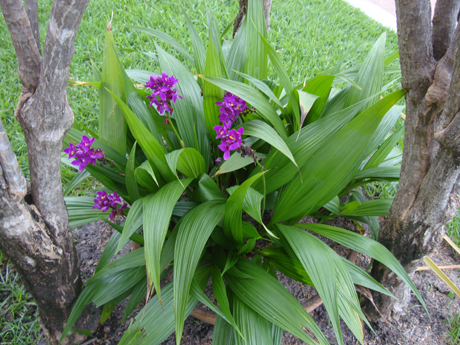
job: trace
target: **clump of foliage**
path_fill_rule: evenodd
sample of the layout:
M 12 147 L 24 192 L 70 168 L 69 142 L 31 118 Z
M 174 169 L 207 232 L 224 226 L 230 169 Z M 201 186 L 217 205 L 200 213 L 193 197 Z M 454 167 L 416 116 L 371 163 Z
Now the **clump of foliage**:
M 400 159 L 391 152 L 402 133 L 389 134 L 403 109 L 396 104 L 405 94 L 401 89 L 382 98 L 384 73 L 395 71 L 387 65 L 398 56 L 392 53 L 385 59 L 385 33 L 374 45 L 363 64 L 343 70 L 339 65 L 298 85 L 293 84 L 279 56 L 266 39 L 264 19 L 260 1 L 249 1 L 248 13 L 234 40 L 222 40 L 217 23 L 208 15 L 209 38 L 207 48 L 190 20 L 186 18 L 192 41 L 193 54 L 168 35 L 152 29 L 134 28 L 164 41 L 180 52 L 196 69 L 191 71 L 155 43 L 156 55 L 149 54 L 159 63 L 159 71 L 125 70 L 118 59 L 110 25 L 107 30 L 102 71 L 94 68 L 95 81 L 87 83 L 100 92 L 99 133 L 95 133 L 76 124 L 67 137 L 67 153 L 75 152 L 73 165 L 83 169 L 75 175 L 71 187 L 91 175 L 105 187 L 96 199 L 85 197 L 66 197 L 72 227 L 102 218 L 116 229 L 105 248 L 96 270 L 77 301 L 63 333 L 64 338 L 86 305 L 92 302 L 103 307 L 102 323 L 120 302 L 129 297 L 124 321 L 147 295 L 148 302 L 124 335 L 120 344 L 159 344 L 175 330 L 179 345 L 185 319 L 200 301 L 217 313 L 213 344 L 280 344 L 284 329 L 310 344 L 327 343 L 326 338 L 299 302 L 279 283 L 275 269 L 296 280 L 316 288 L 330 316 L 338 342 L 342 343 L 340 317 L 359 340 L 363 339 L 362 319 L 367 322 L 360 308 L 355 284 L 386 294 L 392 295 L 363 270 L 340 256 L 311 232 L 317 233 L 354 250 L 361 252 L 387 265 L 409 285 L 423 305 L 420 295 L 402 267 L 387 249 L 372 239 L 351 231 L 322 224 L 301 223 L 305 216 L 312 215 L 325 221 L 340 216 L 368 224 L 375 240 L 378 232 L 377 216 L 387 215 L 392 199 L 365 200 L 358 187 L 376 181 L 398 181 Z M 83 129 L 93 138 L 83 138 L 83 143 L 91 141 L 92 150 L 75 157 Z M 141 247 L 110 263 L 112 259 L 130 240 L 139 243 Z M 127 218 L 119 225 L 112 223 L 103 212 L 112 209 L 111 214 L 124 214 Z M 218 305 L 213 304 L 203 292 L 209 279 Z M 174 281 L 161 288 L 161 279 L 172 270 Z M 277 76 L 277 80 L 267 80 L 269 61 Z M 346 195 L 352 195 L 344 204 L 339 201 Z M 130 77 L 143 85 L 133 84 Z M 302 327 L 309 328 L 312 337 Z

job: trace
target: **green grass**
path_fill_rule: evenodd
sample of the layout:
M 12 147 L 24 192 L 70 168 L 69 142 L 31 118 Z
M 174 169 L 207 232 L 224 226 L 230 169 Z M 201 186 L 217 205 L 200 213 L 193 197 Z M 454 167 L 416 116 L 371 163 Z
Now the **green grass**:
M 447 323 L 448 329 L 448 338 L 447 340 L 450 345 L 459 345 L 460 343 L 460 314 L 458 313 L 454 313 L 456 314 L 453 314 L 444 321 Z
M 11 265 L 2 262 L 2 255 L 0 252 L 0 344 L 13 344 L 18 345 L 23 344 L 25 345 L 34 344 L 40 340 L 42 336 L 40 326 L 38 320 L 38 313 L 36 305 L 31 296 L 25 289 L 19 280 L 18 273 L 15 273 Z
M 446 225 L 447 235 L 455 242 L 457 246 L 460 246 L 460 211 L 459 209 L 456 216 L 451 222 Z

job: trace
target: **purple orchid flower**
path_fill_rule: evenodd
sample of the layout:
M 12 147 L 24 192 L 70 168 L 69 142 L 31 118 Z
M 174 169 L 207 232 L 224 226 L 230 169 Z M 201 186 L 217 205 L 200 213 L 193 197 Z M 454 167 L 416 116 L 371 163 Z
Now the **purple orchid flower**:
M 171 101 L 175 103 L 178 97 L 182 99 L 182 96 L 177 94 L 177 89 L 172 86 L 179 81 L 173 77 L 175 76 L 168 77 L 168 73 L 162 71 L 162 75 L 158 76 L 152 75 L 149 80 L 144 86 L 151 89 L 154 92 L 146 97 L 151 101 L 149 105 L 155 104 L 158 112 L 162 114 L 166 111 L 172 114 L 173 108 L 167 103 Z

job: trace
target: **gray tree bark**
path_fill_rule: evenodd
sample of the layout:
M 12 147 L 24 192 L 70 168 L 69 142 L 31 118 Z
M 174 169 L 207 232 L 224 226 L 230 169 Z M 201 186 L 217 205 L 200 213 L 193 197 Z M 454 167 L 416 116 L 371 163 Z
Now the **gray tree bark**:
M 422 259 L 433 251 L 441 241 L 445 233 L 445 224 L 455 216 L 460 203 L 460 138 L 459 133 L 460 121 L 460 27 L 451 23 L 452 18 L 458 14 L 458 1 L 439 0 L 435 13 L 433 33 L 431 29 L 431 9 L 429 0 L 396 0 L 398 31 L 398 39 L 402 77 L 402 87 L 408 90 L 406 97 L 406 127 L 401 174 L 398 191 L 388 216 L 379 234 L 379 242 L 386 246 L 402 264 L 408 273 L 412 275 Z M 407 307 L 410 300 L 410 291 L 401 280 L 380 263 L 376 263 L 372 270 L 372 275 L 392 292 L 399 301 L 381 295 L 375 296 L 374 301 L 384 317 L 397 319 L 399 314 Z M 372 306 L 366 305 L 365 310 L 372 321 L 381 317 Z
M 38 25 L 37 0 L 26 0 L 26 10 L 21 0 L 2 0 L 0 4 L 17 56 L 20 79 L 23 87 L 15 113 L 24 133 L 27 144 L 30 173 L 30 185 L 28 190 L 2 124 L 0 126 L 0 249 L 11 261 L 19 273 L 25 286 L 37 303 L 42 328 L 51 345 L 58 344 L 63 328 L 81 288 L 78 254 L 74 245 L 69 227 L 68 216 L 62 193 L 60 170 L 60 155 L 65 135 L 73 123 L 73 114 L 68 103 L 66 89 L 76 34 L 88 0 L 55 0 L 52 6 L 42 58 Z M 63 345 L 82 341 L 82 335 L 75 334 L 65 339 Z M 91 322 L 83 318 L 78 325 L 82 328 L 91 328 Z
M 238 0 L 239 2 L 239 11 L 236 17 L 235 16 L 234 24 L 233 37 L 235 37 L 247 13 L 248 5 L 248 0 Z M 263 3 L 265 22 L 267 34 L 268 34 L 270 27 L 270 12 L 272 4 L 272 0 L 261 0 Z

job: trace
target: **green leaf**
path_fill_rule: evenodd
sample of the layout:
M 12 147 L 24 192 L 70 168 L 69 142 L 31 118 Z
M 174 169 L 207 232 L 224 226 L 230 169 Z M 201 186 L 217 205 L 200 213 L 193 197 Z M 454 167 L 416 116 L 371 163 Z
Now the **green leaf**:
M 231 313 L 229 300 L 227 295 L 226 288 L 222 275 L 218 267 L 214 265 L 212 272 L 212 285 L 214 294 L 224 317 L 227 322 L 232 325 L 235 330 L 243 337 L 240 330 Z M 217 319 L 216 322 L 217 325 Z
M 171 36 L 161 31 L 153 29 L 143 27 L 131 26 L 127 26 L 127 28 L 135 30 L 141 32 L 145 33 L 148 35 L 153 36 L 157 38 L 170 45 L 178 51 L 188 60 L 194 65 L 194 60 L 193 58 L 187 50 L 176 40 Z
M 253 164 L 254 164 L 254 160 L 253 158 L 249 156 L 241 157 L 241 153 L 235 152 L 230 156 L 230 158 L 223 163 L 215 174 L 215 176 L 219 175 L 224 174 L 238 170 L 248 165 Z M 263 153 L 262 155 L 256 153 L 256 154 L 258 158 L 262 158 L 264 157 Z
M 113 257 L 116 253 L 117 246 L 118 246 L 121 235 L 118 231 L 114 231 L 113 232 L 106 244 L 102 253 L 95 271 L 97 273 L 111 261 Z
M 183 12 L 185 17 L 187 26 L 189 30 L 192 42 L 194 60 L 195 62 L 195 67 L 198 73 L 202 74 L 204 71 L 206 63 L 206 51 L 201 38 L 198 32 L 190 19 L 186 13 L 187 12 Z
M 158 345 L 166 339 L 174 330 L 174 300 L 173 295 L 174 281 L 163 287 L 163 302 L 161 305 L 158 299 L 152 298 L 136 317 L 136 321 L 129 327 L 120 341 L 118 345 Z M 203 291 L 209 278 L 209 268 L 199 268 L 194 276 Z M 187 303 L 187 317 L 193 310 L 198 302 L 197 298 L 190 296 Z
M 363 92 L 355 88 L 351 88 L 347 95 L 345 106 L 346 107 L 364 99 L 369 95 L 373 95 L 381 91 L 383 85 L 384 65 L 385 44 L 386 38 L 386 33 L 383 33 L 373 46 L 371 50 L 368 54 L 357 75 L 354 81 L 363 88 L 365 92 Z M 373 100 L 369 101 L 366 108 L 377 102 L 379 96 L 375 96 Z
M 124 312 L 122 320 L 123 324 L 126 320 L 147 295 L 147 281 L 146 279 L 138 282 L 134 288 L 126 306 Z
M 136 232 L 140 232 L 142 226 L 143 206 L 143 198 L 135 201 L 132 205 L 130 209 L 123 228 L 123 232 L 119 241 L 115 254 L 119 252 L 128 242 L 131 235 Z
M 364 100 L 360 103 L 338 112 L 328 118 L 323 118 L 303 128 L 300 135 L 294 134 L 290 136 L 286 142 L 300 167 L 304 165 L 314 152 L 316 151 L 335 133 L 355 116 L 364 104 Z M 278 154 L 274 150 L 268 154 L 264 164 L 267 169 L 270 169 L 265 176 L 266 182 L 266 193 L 270 194 L 293 179 L 294 175 L 298 174 L 298 170 L 295 166 L 286 156 Z M 256 181 L 253 187 L 259 191 L 263 191 L 262 181 Z M 261 170 L 256 167 L 250 175 L 253 176 Z
M 276 132 L 274 129 L 264 122 L 258 120 L 254 120 L 245 123 L 241 126 L 244 128 L 244 134 L 262 139 L 281 152 L 293 162 L 295 166 L 298 166 L 289 148 L 284 141 Z
M 340 215 L 345 217 L 352 216 L 387 216 L 393 201 L 393 199 L 376 199 L 374 200 L 366 201 L 362 203 L 357 207 L 352 210 L 344 211 L 343 209 Z
M 295 93 L 295 89 L 282 63 L 281 59 L 279 55 L 276 51 L 263 36 L 259 32 L 262 43 L 263 42 L 265 49 L 276 72 L 282 84 L 289 99 L 290 104 L 294 113 L 292 122 L 293 128 L 293 132 L 297 132 L 300 128 L 300 113 L 298 101 Z
M 145 277 L 145 270 L 127 270 L 118 271 L 100 276 L 94 276 L 87 284 L 85 288 L 79 296 L 68 319 L 60 340 L 61 342 L 67 335 L 75 322 L 85 307 L 91 302 L 95 303 L 97 307 L 109 302 L 115 298 L 121 295 L 126 291 L 133 288 L 139 281 Z M 109 266 L 105 266 L 106 273 Z M 103 271 L 102 269 L 99 274 Z
M 320 75 L 315 77 L 308 80 L 302 90 L 304 92 L 318 96 L 318 101 L 313 104 L 311 109 L 307 118 L 307 124 L 311 123 L 317 120 L 322 116 L 325 105 L 329 97 L 331 91 L 331 87 L 334 80 L 336 76 L 330 75 Z
M 156 139 L 122 100 L 114 94 L 109 91 L 121 108 L 126 119 L 131 132 L 141 147 L 147 157 L 153 168 L 158 170 L 167 180 L 172 180 L 173 176 L 167 164 L 164 156 L 165 152 L 163 148 Z M 158 175 L 157 179 L 159 179 Z
M 353 177 L 354 180 L 360 180 L 371 179 L 375 180 L 377 179 L 382 180 L 386 180 L 390 181 L 399 180 L 401 170 L 401 166 L 386 166 L 382 167 L 377 167 L 363 170 L 355 174 Z
M 280 101 L 273 92 L 267 84 L 260 80 L 242 72 L 234 71 L 234 72 L 243 77 L 248 81 L 254 85 L 257 89 L 263 93 L 279 106 L 283 112 L 284 108 Z
M 401 278 L 411 289 L 427 312 L 426 305 L 414 284 L 402 266 L 388 249 L 379 243 L 371 239 L 344 229 L 343 229 L 321 224 L 301 224 L 302 227 L 315 232 L 351 249 L 362 253 L 371 257 L 385 265 Z
M 325 204 L 341 191 L 351 179 L 356 172 L 363 157 L 366 148 L 381 119 L 394 104 L 404 95 L 406 91 L 398 91 L 389 95 L 359 115 L 335 134 L 318 150 L 312 155 L 301 169 L 301 173 L 304 179 L 303 184 L 299 176 L 295 177 L 288 185 L 281 195 L 275 208 L 271 224 L 280 222 L 307 214 L 317 207 Z
M 246 180 L 228 199 L 226 203 L 226 208 L 224 220 L 224 229 L 230 230 L 233 237 L 238 243 L 243 244 L 243 238 L 242 213 L 242 209 L 245 196 L 248 190 L 252 183 L 260 177 L 266 173 L 262 172 Z
M 153 169 L 149 161 L 145 160 L 140 166 L 135 169 L 135 172 L 136 180 L 142 185 L 153 192 L 158 190 L 159 184 L 157 178 Z M 153 185 L 149 182 L 152 181 L 148 179 L 147 176 L 150 176 L 154 182 L 155 182 L 156 186 L 151 186 Z M 146 172 L 149 175 L 145 175 Z
M 165 155 L 166 160 L 171 170 L 179 181 L 179 177 L 176 172 L 176 169 L 183 174 L 188 177 L 198 178 L 201 174 L 205 173 L 205 162 L 203 158 L 200 153 L 196 150 L 192 148 L 184 148 L 186 149 L 175 150 L 172 152 Z
M 201 78 L 241 98 L 255 107 L 263 118 L 270 123 L 271 123 L 277 132 L 284 140 L 287 139 L 287 133 L 281 120 L 273 107 L 269 103 L 262 94 L 253 87 L 243 83 L 221 78 L 198 75 Z
M 240 337 L 235 334 L 234 337 L 236 345 L 256 345 L 260 344 L 269 345 L 273 344 L 272 332 L 273 324 L 251 309 L 236 296 L 233 296 L 233 308 L 235 320 L 241 327 L 242 336 Z
M 220 316 L 216 316 L 216 320 L 213 331 L 213 335 L 212 344 L 215 345 L 234 345 L 234 330 L 232 326 Z
M 229 287 L 238 298 L 249 307 L 266 319 L 309 344 L 318 344 L 302 329 L 305 327 L 312 331 L 321 344 L 329 344 L 314 321 L 297 300 L 290 294 L 286 288 L 273 277 L 263 269 L 246 259 L 240 259 L 235 268 L 246 276 L 252 277 L 254 279 L 245 279 L 237 278 L 230 274 L 234 268 L 230 269 L 225 278 Z
M 160 267 L 161 251 L 167 232 L 173 208 L 185 189 L 192 180 L 191 177 L 180 181 L 174 181 L 167 184 L 161 188 L 156 194 L 145 197 L 143 207 L 144 211 L 143 216 L 146 266 L 150 284 L 153 284 L 157 292 L 158 298 L 161 303 L 160 282 L 160 278 L 161 271 Z
M 216 102 L 222 101 L 224 93 L 222 89 L 204 80 L 203 93 L 203 103 L 204 113 L 208 130 L 208 132 L 214 134 L 215 132 L 213 128 L 219 124 L 219 116 L 220 112 L 219 108 L 216 104 Z M 206 76 L 217 77 L 222 77 L 222 71 L 220 63 L 219 55 L 213 41 L 212 37 L 210 37 L 206 57 L 206 65 L 204 73 Z M 219 141 L 212 134 L 213 141 L 215 144 Z
M 337 295 L 338 295 L 336 282 L 337 278 L 336 270 L 338 269 L 336 262 L 336 258 L 332 256 L 328 246 L 322 241 L 305 231 L 293 227 L 277 224 L 277 227 L 288 241 L 292 249 L 310 277 L 322 300 L 330 317 L 338 343 L 343 344 L 339 315 Z
M 127 191 L 124 177 L 114 169 L 109 168 L 108 166 L 93 165 L 89 165 L 84 168 L 89 171 L 91 175 L 95 178 L 108 189 L 116 191 L 119 195 L 129 203 L 131 203 L 131 201 Z
M 274 266 L 279 271 L 293 279 L 303 283 L 307 285 L 313 286 L 313 283 L 301 263 L 297 260 L 290 257 L 282 247 L 277 247 L 271 246 L 266 248 L 262 251 L 261 255 L 265 257 L 269 260 L 270 264 Z
M 235 71 L 244 72 L 245 67 L 248 53 L 247 46 L 247 38 L 248 17 L 246 16 L 243 21 L 234 39 L 226 59 L 226 63 L 229 73 L 229 79 L 236 81 L 242 81 L 242 78 Z
M 268 60 L 264 45 L 260 39 L 266 37 L 266 29 L 263 5 L 261 1 L 255 0 L 249 0 L 247 4 L 248 6 L 246 15 L 247 19 L 246 43 L 248 52 L 252 52 L 247 56 L 246 69 L 248 74 L 261 80 L 263 79 L 267 79 L 268 69 Z
M 391 293 L 373 278 L 366 272 L 359 267 L 343 257 L 343 261 L 347 267 L 349 274 L 352 279 L 354 284 L 363 286 L 389 296 L 395 298 Z
M 175 283 L 174 294 L 175 306 L 174 306 L 176 338 L 179 345 L 182 334 L 187 305 L 187 299 L 195 270 L 205 245 L 213 230 L 223 217 L 225 210 L 225 203 L 219 200 L 215 201 L 209 201 L 201 204 L 189 212 L 184 218 L 180 226 L 175 246 L 174 263 L 174 279 Z
M 378 147 L 379 147 L 387 136 L 390 131 L 394 128 L 399 118 L 401 113 L 405 106 L 394 105 L 385 115 L 371 140 L 371 143 L 367 149 L 368 156 Z
M 405 126 L 401 126 L 397 132 L 396 132 L 387 139 L 372 156 L 366 164 L 364 169 L 374 168 L 379 166 L 383 162 L 384 162 L 387 157 L 391 152 L 401 138 L 404 133 Z
M 124 156 L 126 149 L 126 145 L 127 125 L 121 109 L 110 95 L 111 92 L 121 99 L 126 100 L 126 95 L 124 91 L 123 78 L 115 49 L 113 35 L 111 29 L 107 28 L 105 39 L 103 63 L 101 81 L 99 116 L 99 140 L 100 140 Z
M 299 90 L 297 90 L 299 99 L 300 111 L 300 129 L 301 129 L 306 118 L 312 107 L 315 103 L 319 96 L 311 94 L 310 93 Z M 300 131 L 299 129 L 298 136 L 300 135 Z M 314 121 L 309 121 L 312 122 Z
M 198 180 L 198 186 L 195 190 L 191 197 L 191 201 L 199 202 L 203 202 L 213 200 L 226 200 L 226 198 L 215 181 L 212 180 L 207 174 L 203 174 Z
M 84 171 L 79 172 L 76 174 L 75 175 L 67 186 L 63 193 L 63 197 L 67 195 L 73 190 L 83 181 L 91 175 L 88 170 L 82 170 Z
M 125 174 L 125 178 L 126 186 L 128 193 L 132 202 L 136 201 L 140 196 L 136 178 L 135 177 L 135 157 L 137 142 L 135 142 L 129 155 L 128 162 L 126 166 Z

